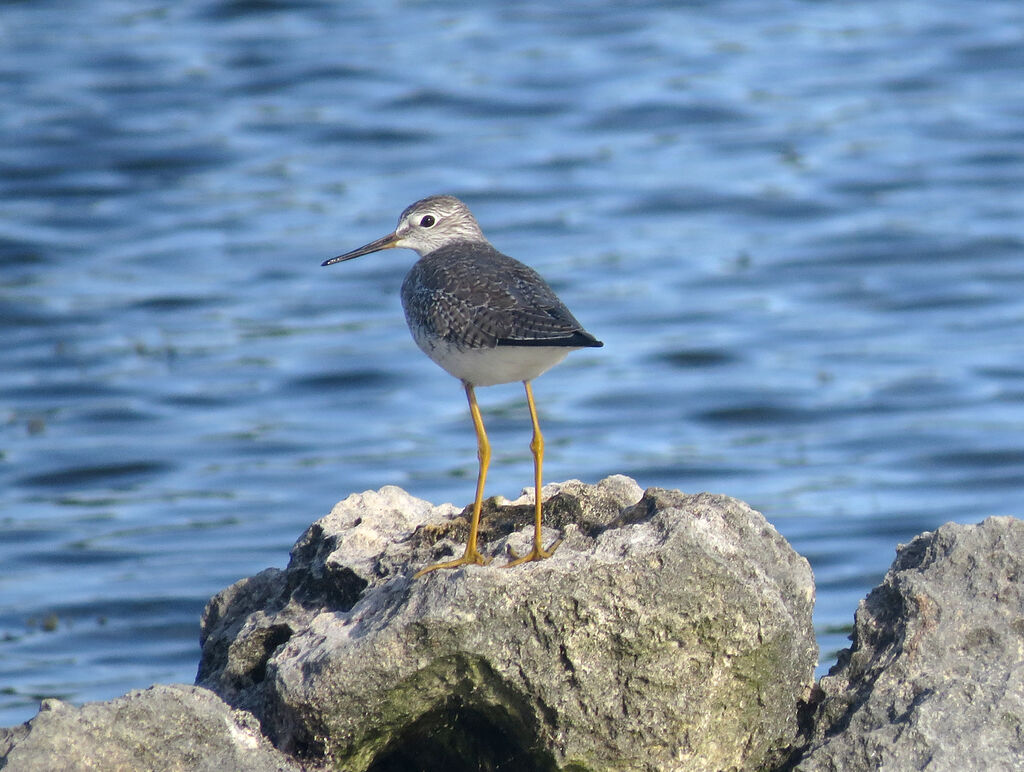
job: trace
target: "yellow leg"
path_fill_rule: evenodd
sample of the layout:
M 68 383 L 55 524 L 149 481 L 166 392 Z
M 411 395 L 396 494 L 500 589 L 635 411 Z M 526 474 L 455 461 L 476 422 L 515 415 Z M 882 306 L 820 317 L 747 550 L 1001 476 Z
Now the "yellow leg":
M 504 567 L 508 567 L 531 561 L 541 560 L 550 557 L 561 543 L 561 539 L 556 540 L 547 550 L 543 549 L 542 542 L 542 474 L 544 443 L 538 420 L 531 384 L 528 380 L 524 382 L 533 428 L 533 436 L 530 446 L 534 459 L 535 503 L 535 527 L 533 548 L 527 555 L 519 557 L 512 553 L 513 560 Z
M 472 384 L 464 382 L 464 386 L 467 396 L 477 438 L 479 467 L 475 498 L 470 526 L 470 531 L 465 551 L 462 557 L 451 561 L 435 564 L 422 569 L 415 574 L 413 578 L 418 578 L 429 572 L 439 569 L 453 568 L 468 564 L 486 565 L 490 561 L 479 552 L 477 546 L 479 523 L 486 477 L 491 455 L 490 445 L 486 435 L 480 411 Z

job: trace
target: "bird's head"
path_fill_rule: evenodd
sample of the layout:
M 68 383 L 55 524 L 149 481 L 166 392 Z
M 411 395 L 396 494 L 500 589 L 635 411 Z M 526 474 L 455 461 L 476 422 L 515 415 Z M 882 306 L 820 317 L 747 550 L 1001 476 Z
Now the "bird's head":
M 354 250 L 325 261 L 324 266 L 348 260 L 370 253 L 397 247 L 414 249 L 422 257 L 450 243 L 461 241 L 486 241 L 481 229 L 467 206 L 461 200 L 449 195 L 434 195 L 416 202 L 403 211 L 394 232 Z

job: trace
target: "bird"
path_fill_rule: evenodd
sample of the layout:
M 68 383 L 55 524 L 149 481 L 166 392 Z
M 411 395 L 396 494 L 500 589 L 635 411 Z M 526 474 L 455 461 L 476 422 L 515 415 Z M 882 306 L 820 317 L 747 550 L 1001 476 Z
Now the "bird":
M 491 562 L 478 549 L 479 522 L 491 451 L 474 388 L 521 381 L 524 385 L 533 431 L 530 447 L 534 462 L 535 522 L 532 551 L 520 557 L 510 550 L 509 566 L 550 558 L 562 539 L 544 549 L 541 531 L 542 504 L 541 498 L 544 446 L 531 381 L 563 360 L 571 351 L 605 345 L 587 331 L 535 270 L 497 250 L 487 239 L 467 205 L 452 195 L 433 195 L 413 203 L 402 212 L 394 232 L 323 262 L 323 267 L 392 248 L 409 248 L 420 255 L 401 284 L 401 299 L 408 327 L 417 346 L 434 362 L 463 383 L 477 439 L 478 473 L 468 539 L 462 557 L 421 568 L 414 579 L 436 570 Z

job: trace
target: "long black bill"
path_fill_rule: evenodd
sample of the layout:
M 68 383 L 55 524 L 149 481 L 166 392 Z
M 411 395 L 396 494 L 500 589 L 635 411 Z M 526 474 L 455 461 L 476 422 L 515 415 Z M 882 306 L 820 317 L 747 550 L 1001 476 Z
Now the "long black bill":
M 354 250 L 327 260 L 322 263 L 322 267 L 356 258 L 360 256 L 379 251 L 396 247 L 397 235 L 392 233 Z

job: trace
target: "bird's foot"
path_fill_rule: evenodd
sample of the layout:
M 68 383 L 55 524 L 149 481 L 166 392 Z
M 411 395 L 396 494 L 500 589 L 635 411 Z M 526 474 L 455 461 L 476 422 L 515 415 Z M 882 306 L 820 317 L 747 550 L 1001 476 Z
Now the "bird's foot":
M 535 542 L 532 550 L 527 554 L 523 556 L 518 556 L 512 548 L 508 546 L 508 552 L 512 560 L 505 564 L 504 568 L 507 568 L 529 562 L 542 560 L 551 557 L 564 539 L 559 538 L 546 550 L 542 548 L 539 542 Z
M 413 576 L 414 580 L 430 572 L 441 569 L 450 569 L 465 565 L 486 565 L 491 562 L 491 558 L 485 557 L 478 550 L 467 548 L 463 556 L 454 560 L 435 564 L 424 568 L 416 572 Z

